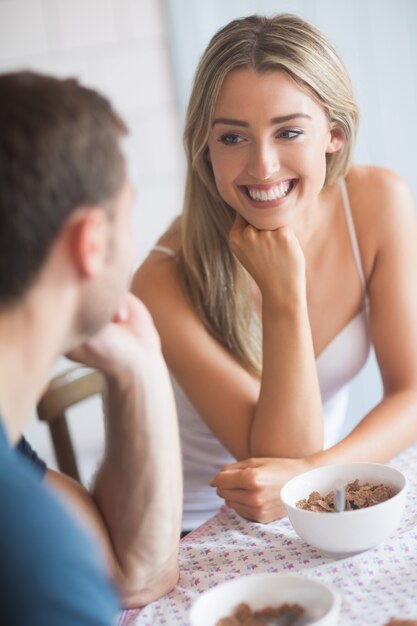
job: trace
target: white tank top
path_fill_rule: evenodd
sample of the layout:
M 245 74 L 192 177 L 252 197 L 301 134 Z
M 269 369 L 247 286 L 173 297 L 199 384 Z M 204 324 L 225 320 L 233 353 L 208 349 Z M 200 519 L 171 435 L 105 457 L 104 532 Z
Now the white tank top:
M 330 447 L 339 440 L 346 414 L 349 396 L 349 383 L 362 368 L 367 360 L 371 346 L 368 316 L 368 299 L 364 274 L 345 181 L 340 179 L 339 184 L 351 245 L 363 291 L 363 305 L 360 311 L 338 334 L 316 359 L 317 371 L 323 405 L 324 427 L 324 448 Z M 183 460 L 184 488 L 183 529 L 190 530 L 201 524 L 217 512 L 224 501 L 217 496 L 214 488 L 208 486 L 211 480 L 225 464 L 233 463 L 235 460 L 211 431 L 194 407 L 171 373 L 171 378 L 177 406 Z M 176 252 L 169 248 L 158 245 L 153 249 L 174 257 Z

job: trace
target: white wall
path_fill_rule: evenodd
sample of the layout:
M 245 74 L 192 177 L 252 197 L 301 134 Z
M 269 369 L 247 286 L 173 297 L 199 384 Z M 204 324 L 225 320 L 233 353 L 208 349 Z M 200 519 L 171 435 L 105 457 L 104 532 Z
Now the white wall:
M 162 6 L 158 0 L 0 0 L 0 71 L 28 68 L 61 76 L 76 76 L 84 83 L 97 89 L 109 97 L 128 123 L 131 133 L 126 145 L 131 175 L 137 194 L 132 224 L 139 249 L 138 262 L 144 257 L 157 237 L 180 209 L 182 204 L 183 170 L 182 148 Z M 85 478 L 89 474 L 101 447 L 103 437 L 101 413 L 98 400 L 93 400 L 81 411 L 74 411 L 71 424 L 84 461 L 82 468 Z M 46 426 L 40 423 L 32 416 L 26 434 L 43 457 L 53 466 L 54 462 Z M 57 366 L 56 371 L 66 368 L 69 363 L 62 361 Z
M 329 37 L 340 53 L 351 75 L 361 113 L 361 123 L 357 142 L 356 161 L 363 164 L 379 164 L 397 171 L 407 180 L 417 201 L 417 36 L 417 2 L 413 0 L 283 0 L 211 0 L 203 3 L 198 0 L 164 0 L 169 22 L 170 41 L 176 81 L 178 106 L 183 116 L 197 62 L 212 35 L 221 27 L 233 19 L 254 13 L 271 14 L 281 12 L 295 13 L 312 22 Z M 382 389 L 374 355 L 372 354 L 366 367 L 353 384 L 349 409 L 348 430 L 380 399 Z

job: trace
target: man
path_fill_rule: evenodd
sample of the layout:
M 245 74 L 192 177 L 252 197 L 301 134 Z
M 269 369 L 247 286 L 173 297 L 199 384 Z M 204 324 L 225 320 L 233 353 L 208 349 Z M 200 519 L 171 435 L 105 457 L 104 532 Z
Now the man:
M 127 292 L 134 249 L 129 219 L 132 196 L 119 143 L 127 129 L 104 97 L 71 81 L 25 72 L 0 75 L 0 571 L 1 624 L 34 625 L 112 624 L 118 604 L 112 586 L 117 587 L 123 606 L 141 606 L 171 590 L 178 577 L 177 557 L 182 505 L 180 456 L 174 401 L 157 334 L 145 306 Z M 74 359 L 101 370 L 105 378 L 106 450 L 90 493 L 69 478 L 48 470 L 45 476 L 27 446 L 18 443 L 28 415 L 42 393 L 55 360 L 66 352 Z

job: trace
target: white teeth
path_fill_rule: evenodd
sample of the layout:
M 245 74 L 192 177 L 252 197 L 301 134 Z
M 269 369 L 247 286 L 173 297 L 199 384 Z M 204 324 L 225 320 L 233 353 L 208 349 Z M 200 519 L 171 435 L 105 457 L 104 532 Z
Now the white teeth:
M 278 199 L 283 197 L 287 195 L 291 187 L 291 181 L 287 181 L 278 184 L 267 191 L 256 188 L 247 187 L 248 193 L 251 198 L 256 201 L 270 201 Z

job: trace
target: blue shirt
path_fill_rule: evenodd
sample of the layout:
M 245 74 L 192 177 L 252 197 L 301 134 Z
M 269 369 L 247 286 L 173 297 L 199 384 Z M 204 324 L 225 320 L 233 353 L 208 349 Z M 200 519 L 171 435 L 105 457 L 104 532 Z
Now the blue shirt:
M 34 469 L 39 472 L 41 477 L 43 478 L 46 472 L 47 468 L 46 464 L 37 454 L 32 448 L 25 438 L 22 436 L 16 446 L 16 450 L 26 459 L 31 462 Z
M 116 623 L 118 605 L 115 592 L 104 574 L 104 566 L 100 559 L 96 548 L 76 524 L 48 487 L 42 484 L 42 473 L 18 451 L 10 447 L 0 419 L 0 622 L 9 626 L 109 626 Z

